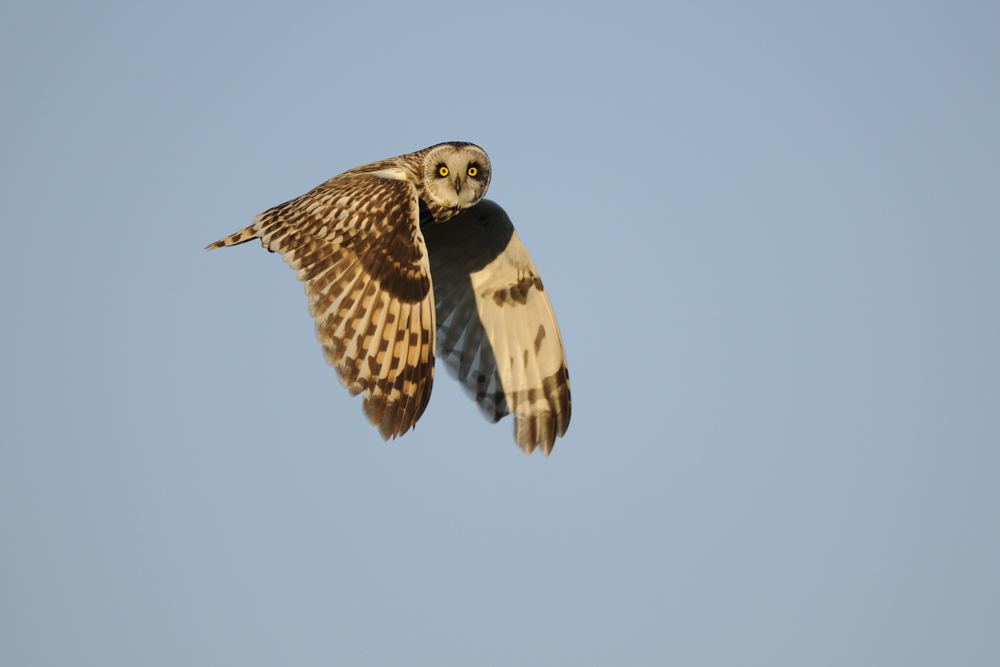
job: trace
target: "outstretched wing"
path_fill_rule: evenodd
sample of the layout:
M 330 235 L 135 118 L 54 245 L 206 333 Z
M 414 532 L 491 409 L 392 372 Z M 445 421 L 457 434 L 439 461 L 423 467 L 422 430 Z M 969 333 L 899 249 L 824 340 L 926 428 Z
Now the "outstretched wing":
M 514 434 L 518 445 L 529 455 L 539 444 L 548 456 L 557 436 L 563 436 L 571 416 L 571 395 L 565 353 L 552 307 L 533 263 L 503 208 L 487 199 L 446 223 L 426 225 L 423 230 L 428 250 L 436 300 L 439 356 L 478 404 L 486 418 L 494 422 L 508 414 L 515 413 Z
M 371 174 L 342 174 L 298 198 L 259 214 L 251 226 L 211 245 L 208 249 L 241 243 L 258 237 L 266 249 L 281 253 L 303 282 L 327 362 L 336 368 L 341 381 L 353 395 L 364 394 L 363 411 L 386 439 L 400 435 L 415 425 L 427 405 L 434 379 L 435 314 L 428 256 L 420 229 L 418 199 L 412 183 Z

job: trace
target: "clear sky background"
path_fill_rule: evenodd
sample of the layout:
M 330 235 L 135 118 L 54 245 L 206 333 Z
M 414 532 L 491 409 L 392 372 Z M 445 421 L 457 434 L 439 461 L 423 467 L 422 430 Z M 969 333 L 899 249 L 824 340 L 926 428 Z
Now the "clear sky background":
M 4 204 L 0 354 L 0 665 L 1000 665 L 1000 3 L 666 3 L 29 3 L 7 3 L 0 24 L 0 192 Z M 282 260 L 253 244 L 207 253 L 204 245 L 248 225 L 256 214 L 352 167 L 449 140 L 473 141 L 488 150 L 495 171 L 488 196 L 505 207 L 541 271 L 560 323 L 572 378 L 574 419 L 549 459 L 517 450 L 509 419 L 491 426 L 445 372 L 416 431 L 385 444 L 323 361 L 301 285 Z

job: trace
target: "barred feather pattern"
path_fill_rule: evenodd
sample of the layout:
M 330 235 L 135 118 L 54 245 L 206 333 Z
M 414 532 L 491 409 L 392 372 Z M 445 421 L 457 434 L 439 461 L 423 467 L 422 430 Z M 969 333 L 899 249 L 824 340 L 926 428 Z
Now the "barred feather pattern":
M 436 298 L 438 355 L 480 408 L 485 417 L 493 423 L 513 412 L 516 443 L 529 455 L 539 446 L 547 456 L 552 450 L 556 437 L 565 435 L 571 416 L 571 391 L 564 348 L 554 312 L 536 268 L 504 210 L 492 201 L 484 200 L 448 223 L 423 226 Z
M 224 247 L 260 237 L 263 247 L 281 254 L 305 285 L 310 311 L 316 321 L 316 332 L 327 362 L 336 368 L 341 382 L 353 395 L 364 394 L 363 411 L 385 439 L 398 436 L 413 427 L 426 407 L 432 389 L 434 372 L 435 314 L 427 253 L 419 225 L 419 207 L 414 184 L 405 179 L 349 172 L 330 180 L 300 197 L 261 213 L 251 226 L 208 247 Z
M 351 169 L 297 198 L 259 214 L 252 225 L 208 246 L 208 250 L 259 239 L 265 249 L 281 254 L 303 282 L 324 354 L 352 395 L 363 395 L 363 411 L 386 439 L 403 434 L 415 425 L 427 406 L 433 384 L 436 347 L 449 369 L 493 423 L 513 412 L 515 441 L 529 455 L 538 447 L 548 456 L 557 437 L 565 435 L 571 415 L 571 395 L 564 348 L 552 308 L 535 266 L 502 208 L 483 199 L 492 174 L 489 158 L 480 147 L 464 142 L 449 142 L 412 153 Z

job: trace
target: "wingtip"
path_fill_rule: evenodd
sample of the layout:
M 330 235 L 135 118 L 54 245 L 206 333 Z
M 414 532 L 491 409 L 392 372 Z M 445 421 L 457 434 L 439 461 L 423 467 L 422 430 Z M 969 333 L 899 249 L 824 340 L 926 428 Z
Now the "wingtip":
M 554 442 L 550 442 L 546 440 L 542 440 L 538 442 L 534 442 L 533 440 L 516 440 L 516 443 L 521 450 L 528 456 L 532 455 L 536 449 L 540 449 L 540 450 L 546 458 L 550 455 L 554 446 Z
M 544 412 L 536 414 L 524 414 L 519 411 L 515 413 L 514 430 L 514 438 L 519 447 L 528 455 L 532 454 L 538 447 L 547 458 L 551 453 L 558 435 L 561 436 L 565 428 L 558 432 L 558 427 L 556 423 L 558 416 L 548 412 Z

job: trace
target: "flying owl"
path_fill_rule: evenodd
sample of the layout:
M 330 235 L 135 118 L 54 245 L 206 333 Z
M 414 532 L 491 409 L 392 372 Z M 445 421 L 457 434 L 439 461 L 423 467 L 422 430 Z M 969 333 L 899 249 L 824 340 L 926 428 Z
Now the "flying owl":
M 529 455 L 539 445 L 548 456 L 557 436 L 563 436 L 570 420 L 571 396 L 565 353 L 552 307 L 537 271 L 503 208 L 484 198 L 492 176 L 488 155 L 473 143 L 451 142 L 351 169 L 299 197 L 259 214 L 250 226 L 206 247 L 212 249 L 259 239 L 266 250 L 281 253 L 303 283 L 327 363 L 335 367 L 342 383 L 354 395 L 363 394 L 363 412 L 386 440 L 413 428 L 427 406 L 433 384 L 435 356 L 440 357 L 492 423 L 513 412 L 515 441 Z

